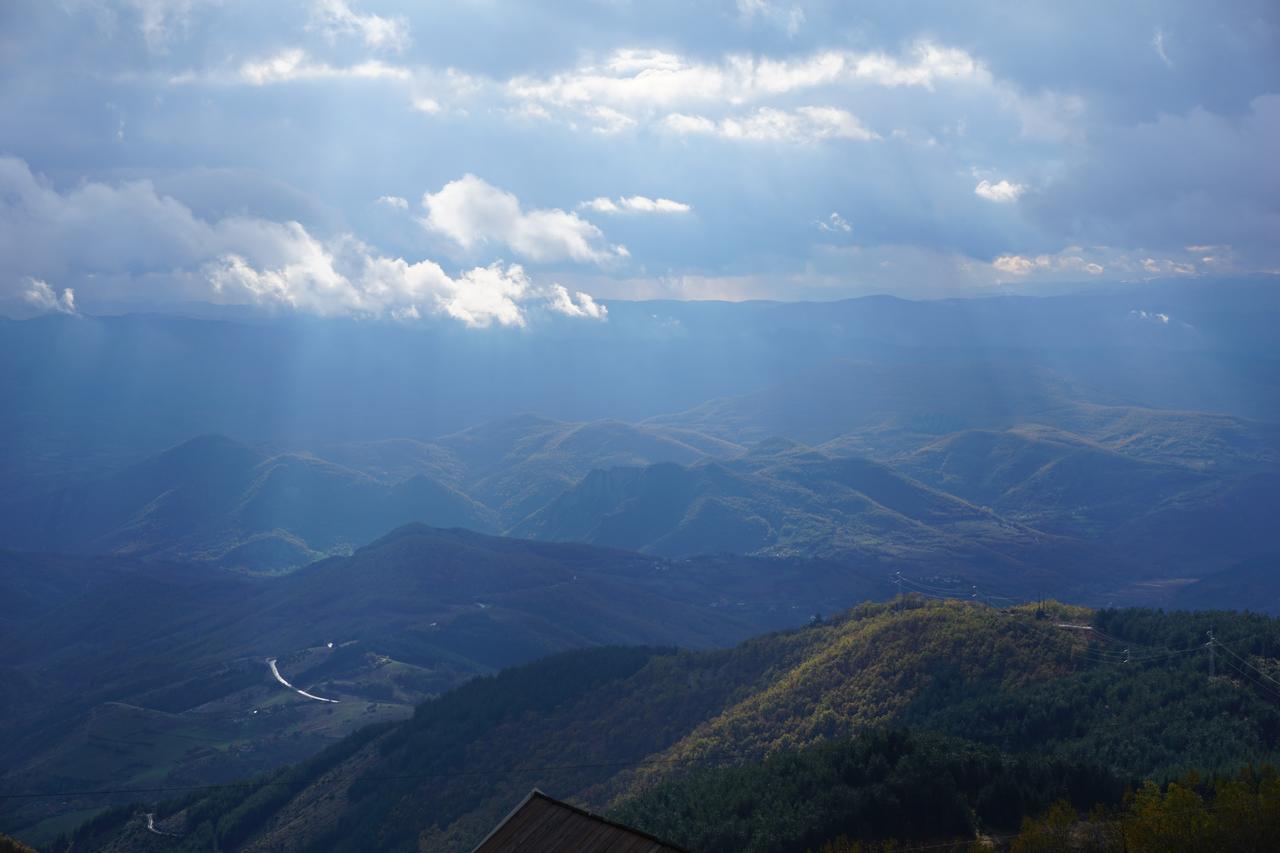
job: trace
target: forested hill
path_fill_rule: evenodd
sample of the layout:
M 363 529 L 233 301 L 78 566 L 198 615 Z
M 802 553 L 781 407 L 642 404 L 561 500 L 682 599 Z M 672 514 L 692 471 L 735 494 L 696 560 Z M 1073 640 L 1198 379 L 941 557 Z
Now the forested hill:
M 710 652 L 603 648 L 560 655 L 474 681 L 420 706 L 411 721 L 361 731 L 308 762 L 238 787 L 196 793 L 168 804 L 120 809 L 81 829 L 74 849 L 365 850 L 467 850 L 533 786 L 591 807 L 653 817 L 635 799 L 715 768 L 747 766 L 864 736 L 847 749 L 884 753 L 862 777 L 850 776 L 841 783 L 852 798 L 883 796 L 905 754 L 919 755 L 902 767 L 945 779 L 985 830 L 1011 827 L 1055 800 L 1114 802 L 1125 785 L 1178 777 L 1192 770 L 1211 775 L 1272 758 L 1280 749 L 1280 622 L 1253 615 L 1084 610 L 1055 604 L 1004 611 L 972 603 L 912 600 L 858 607 L 837 619 Z M 763 850 L 805 849 L 824 840 L 798 837 L 768 826 Z M 910 727 L 906 741 L 866 742 L 864 734 L 888 725 Z M 979 808 L 980 789 L 1023 793 L 1001 797 L 1002 809 Z M 901 820 L 917 838 L 957 829 Z M 841 764 L 829 756 L 799 762 L 818 776 Z M 144 812 L 156 812 L 157 826 L 178 836 L 160 837 L 147 831 Z M 696 811 L 681 831 L 700 839 Z M 1207 631 L 1215 635 L 1212 677 Z M 717 820 L 710 806 L 702 820 Z

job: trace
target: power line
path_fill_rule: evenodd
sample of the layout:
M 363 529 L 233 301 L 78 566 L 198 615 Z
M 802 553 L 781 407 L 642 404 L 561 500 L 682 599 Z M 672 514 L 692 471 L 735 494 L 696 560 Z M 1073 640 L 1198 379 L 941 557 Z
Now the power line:
M 1234 652 L 1231 648 L 1220 643 L 1216 644 L 1226 652 L 1256 672 L 1263 678 L 1280 687 L 1280 680 L 1277 680 L 1268 675 L 1246 659 Z
M 1222 661 L 1225 665 L 1234 671 L 1249 683 L 1274 700 L 1280 703 L 1280 692 L 1261 681 L 1255 676 L 1230 661 Z
M 972 600 L 980 598 L 990 605 L 993 600 L 1010 602 L 1016 604 L 1029 604 L 1034 600 L 1024 597 L 1012 597 L 988 593 L 976 594 L 976 586 L 972 586 L 969 592 L 960 589 L 943 587 L 927 583 L 904 576 L 899 572 L 896 577 L 911 590 L 923 596 L 937 600 Z M 1199 645 L 1186 649 L 1175 649 L 1138 643 L 1114 636 L 1095 625 L 1087 626 L 1093 636 L 1130 651 L 1130 661 L 1153 660 L 1160 654 L 1179 654 L 1209 648 L 1212 655 L 1213 647 L 1224 647 L 1214 632 L 1209 643 Z M 1277 638 L 1275 629 L 1262 629 L 1232 640 L 1251 640 L 1262 636 Z M 1122 655 L 1123 651 L 1112 652 L 1101 648 L 1100 653 Z M 1267 677 L 1280 687 L 1280 681 Z
M 1210 678 L 1215 677 L 1215 641 L 1212 626 L 1208 631 L 1208 641 Z
M 946 594 L 953 594 L 958 596 L 962 594 L 967 596 L 968 592 L 958 590 L 952 587 L 946 587 L 930 584 L 928 584 L 899 575 L 902 582 L 916 589 L 923 590 L 933 591 Z M 970 585 L 970 593 L 972 590 L 972 585 Z

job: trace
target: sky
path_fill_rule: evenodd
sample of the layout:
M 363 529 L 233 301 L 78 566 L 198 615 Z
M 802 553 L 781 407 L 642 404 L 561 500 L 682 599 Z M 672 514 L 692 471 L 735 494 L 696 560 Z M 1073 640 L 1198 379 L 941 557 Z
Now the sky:
M 0 314 L 160 309 L 204 302 L 328 316 L 441 317 L 477 328 L 521 328 L 542 312 L 607 323 L 609 299 L 828 300 L 875 293 L 933 299 L 1091 283 L 1278 274 L 1280 264 L 1280 5 L 1271 0 L 1223 2 L 802 2 L 798 0 L 592 0 L 553 2 L 347 0 L 0 0 Z

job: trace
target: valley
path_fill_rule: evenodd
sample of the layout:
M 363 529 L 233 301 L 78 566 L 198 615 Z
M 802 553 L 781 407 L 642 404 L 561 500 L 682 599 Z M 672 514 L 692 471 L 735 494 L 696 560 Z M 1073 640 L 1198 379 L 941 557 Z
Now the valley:
M 1273 853 L 1280 845 L 1280 1 L 1130 3 L 535 0 L 0 0 L 0 853 Z
M 152 562 L 120 557 L 59 557 L 0 552 L 0 641 L 6 646 L 4 788 L 88 791 L 110 782 L 138 785 L 220 783 L 304 757 L 362 726 L 410 716 L 416 704 L 479 675 L 568 649 L 594 645 L 651 644 L 703 648 L 730 644 L 762 631 L 803 624 L 815 613 L 830 613 L 851 601 L 888 594 L 884 578 L 834 561 L 711 556 L 677 561 L 590 546 L 529 542 L 411 524 L 355 552 L 284 575 L 256 577 L 200 565 Z M 19 804 L 4 820 L 24 826 L 79 806 L 76 797 Z
M 1117 384 L 1067 341 L 1027 358 L 998 358 L 988 349 L 945 351 L 909 338 L 932 322 L 937 336 L 978 306 L 856 301 L 833 308 L 834 328 L 797 305 L 669 306 L 686 334 L 699 327 L 731 350 L 709 319 L 720 311 L 804 336 L 805 365 L 785 356 L 747 380 L 720 355 L 699 368 L 704 389 L 628 407 L 543 402 L 542 414 L 492 410 L 495 417 L 434 430 L 396 415 L 357 431 L 321 415 L 310 430 L 273 430 L 208 415 L 200 423 L 243 430 L 179 435 L 166 445 L 150 427 L 92 438 L 71 453 L 74 429 L 35 437 L 14 411 L 0 419 L 13 440 L 0 455 L 11 472 L 0 518 L 0 638 L 7 650 L 1 685 L 3 789 L 43 794 L 0 804 L 0 826 L 42 843 L 129 796 L 83 796 L 77 792 L 236 784 L 348 750 L 397 726 L 409 726 L 431 704 L 480 679 L 575 649 L 647 648 L 637 660 L 684 660 L 672 650 L 722 650 L 781 629 L 809 636 L 847 608 L 904 594 L 1009 608 L 1050 598 L 1088 607 L 1206 607 L 1280 613 L 1271 529 L 1280 482 L 1280 429 L 1260 404 L 1220 403 L 1243 379 L 1211 389 L 1175 373 L 1189 359 L 1225 367 L 1240 355 L 1219 340 L 1143 340 L 1168 356 L 1161 392 Z M 721 741 L 759 756 L 816 745 L 814 731 L 847 736 L 910 717 L 903 703 L 934 674 L 904 674 L 859 716 L 844 693 L 819 701 L 837 715 L 754 741 L 743 733 L 780 713 L 764 682 L 800 686 L 786 655 L 711 703 L 759 692 L 759 706 L 722 731 L 707 704 L 697 727 L 630 745 L 656 764 L 731 760 Z M 92 321 L 95 335 L 168 331 L 251 346 L 234 323 L 137 319 Z M 432 830 L 447 847 L 490 820 L 523 783 L 496 788 Z M 601 809 L 666 778 L 651 770 L 572 783 L 572 795 Z M 623 306 L 614 315 L 624 340 L 652 344 L 644 317 Z M 88 370 L 77 349 L 90 326 L 66 325 L 62 369 Z M 1094 320 L 1091 333 L 1130 335 L 1123 359 L 1145 358 L 1133 337 L 1148 331 Z M 980 310 L 1028 319 L 1031 303 L 994 301 Z M 155 810 L 154 841 L 191 828 Z M 808 666 L 823 673 L 852 648 L 838 643 Z M 683 358 L 713 345 L 681 338 L 666 357 Z M 1068 303 L 1109 314 L 1124 297 Z M 882 672 L 881 658 L 864 658 L 846 671 Z M 1252 359 L 1272 358 L 1264 342 L 1243 339 Z M 582 763 L 610 763 L 605 752 L 586 750 Z M 371 358 L 381 342 L 366 339 L 354 351 Z M 559 345 L 591 349 L 595 342 L 568 337 Z M 1084 660 L 1115 657 L 1084 648 Z M 973 720 L 951 730 L 969 738 Z M 287 324 L 266 336 L 299 333 Z
M 263 776 L 248 788 L 192 795 L 161 806 L 162 826 L 183 836 L 176 850 L 212 843 L 244 850 L 357 850 L 372 842 L 386 850 L 466 850 L 532 787 L 552 791 L 706 850 L 732 850 L 734 837 L 758 850 L 789 849 L 787 838 L 730 829 L 733 820 L 714 811 L 720 798 L 756 797 L 751 816 L 790 789 L 747 794 L 750 776 L 766 756 L 774 768 L 792 766 L 810 749 L 839 750 L 853 736 L 860 749 L 904 725 L 967 740 L 929 746 L 956 761 L 979 761 L 981 767 L 1050 765 L 1026 789 L 1027 800 L 981 806 L 989 833 L 1015 828 L 1023 810 L 1038 812 L 1060 795 L 1082 803 L 1118 802 L 1120 789 L 1136 780 L 1176 778 L 1191 766 L 1207 774 L 1277 756 L 1280 719 L 1263 673 L 1280 652 L 1276 621 L 1260 617 L 1127 611 L 1092 612 L 1053 603 L 1004 611 L 970 603 L 909 600 L 862 606 L 817 625 L 753 639 L 731 649 L 697 652 L 647 649 L 599 649 L 568 653 L 477 680 L 423 705 L 410 721 L 368 729 L 295 768 Z M 143 820 L 125 808 L 83 835 L 108 850 L 146 848 Z M 1230 667 L 1211 678 L 1202 629 L 1212 621 Z M 813 836 L 818 815 L 792 829 L 813 844 L 834 838 L 851 805 L 832 803 L 830 837 Z M 940 830 L 925 822 L 901 830 L 910 838 L 936 838 Z M 950 770 L 958 790 L 976 798 L 979 792 Z M 965 819 L 952 832 L 972 831 Z M 717 773 L 730 787 L 714 788 Z M 1090 632 L 1057 627 L 1090 625 Z

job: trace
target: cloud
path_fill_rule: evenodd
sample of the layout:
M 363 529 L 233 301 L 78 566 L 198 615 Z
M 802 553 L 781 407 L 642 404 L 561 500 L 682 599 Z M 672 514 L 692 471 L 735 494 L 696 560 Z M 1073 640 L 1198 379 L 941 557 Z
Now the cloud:
M 975 194 L 987 200 L 998 203 L 1010 203 L 1015 201 L 1026 189 L 1025 185 L 1011 182 L 1003 179 L 993 184 L 986 180 L 982 180 L 974 189 Z
M 579 207 L 606 214 L 633 213 L 680 214 L 689 212 L 693 209 L 688 204 L 664 198 L 655 199 L 637 195 L 613 199 L 606 197 L 600 197 L 581 203 Z
M 1161 28 L 1157 28 L 1152 39 L 1152 46 L 1159 57 L 1166 67 L 1172 68 L 1173 64 L 1166 52 L 1165 45 L 1165 34 Z
M 1131 310 L 1128 315 L 1139 320 L 1151 322 L 1163 325 L 1168 325 L 1170 321 L 1170 317 L 1167 313 L 1159 312 L 1149 312 L 1145 310 Z
M 1075 281 L 1091 279 L 1105 275 L 1109 279 L 1125 281 L 1140 281 L 1159 278 L 1238 274 L 1247 272 L 1249 268 L 1240 266 L 1231 246 L 1195 244 L 1179 248 L 1177 257 L 1150 254 L 1144 250 L 1102 245 L 1084 246 L 1072 245 L 1054 253 L 1028 254 L 1004 253 L 990 262 L 989 267 L 1002 276 L 1012 276 L 1020 280 L 1046 280 Z
M 0 33 L 0 60 L 13 84 L 0 87 L 1 114 L 23 117 L 0 125 L 0 147 L 58 178 L 59 196 L 82 195 L 58 222 L 30 214 L 47 228 L 0 225 L 0 286 L 17 302 L 25 275 L 73 289 L 80 311 L 94 310 L 108 276 L 134 277 L 133 285 L 199 299 L 209 284 L 182 277 L 225 255 L 237 255 L 259 273 L 281 268 L 268 248 L 284 239 L 273 228 L 297 219 L 324 246 L 349 229 L 388 255 L 420 260 L 420 245 L 451 274 L 499 259 L 521 263 L 541 286 L 539 258 L 616 257 L 624 241 L 638 262 L 601 267 L 600 278 L 755 276 L 753 294 L 792 299 L 792 279 L 856 243 L 865 250 L 854 273 L 830 268 L 832 296 L 870 285 L 895 293 L 921 292 L 907 275 L 942 274 L 971 261 L 978 273 L 946 279 L 945 294 L 1002 280 L 1034 285 L 1053 276 L 1076 281 L 1098 274 L 1111 279 L 1175 275 L 1172 264 L 1224 276 L 1280 269 L 1275 146 L 1280 110 L 1273 77 L 1275 4 L 1254 3 L 1245 10 L 1181 3 L 1150 13 L 1119 13 L 1100 30 L 1076 6 L 1055 6 L 1045 27 L 1045 9 L 938 4 L 925 16 L 887 7 L 868 14 L 808 0 L 723 0 L 709 18 L 687 15 L 681 4 L 604 3 L 591 14 L 565 14 L 552 4 L 520 4 L 497 14 L 492 3 L 414 4 L 391 0 L 274 4 L 196 0 L 19 0 Z M 387 211 L 425 216 L 419 199 L 468 172 L 518 195 L 516 223 L 536 208 L 562 208 L 603 231 L 562 219 L 546 229 L 576 240 L 516 238 L 513 226 L 462 244 Z M 558 265 L 554 279 L 567 288 L 626 298 L 627 292 L 585 280 L 599 261 Z M 697 204 L 684 218 L 623 208 L 622 192 Z M 244 178 L 212 187 L 180 177 L 212 159 Z M 410 24 L 412 43 L 365 34 L 363 20 Z M 826 212 L 857 204 L 857 241 L 835 229 Z M 998 255 L 1030 264 L 1021 275 L 992 266 Z M 789 39 L 787 14 L 801 6 L 807 20 Z M 386 191 L 406 196 L 407 208 L 372 202 Z M 152 240 L 128 234 L 129 215 Z M 872 246 L 900 247 L 871 262 Z M 1232 246 L 1190 255 L 1185 246 Z M 909 267 L 906 246 L 918 249 L 918 265 Z M 314 179 L 344 169 L 343 180 Z M 517 185 L 512 163 L 526 163 Z
M 1141 265 L 1143 270 L 1149 273 L 1157 275 L 1195 275 L 1197 271 L 1193 263 L 1179 262 L 1169 259 L 1159 259 L 1148 257 L 1141 260 Z
M 384 79 L 408 81 L 412 76 L 409 70 L 374 60 L 347 66 L 338 67 L 311 60 L 303 49 L 293 48 L 263 59 L 248 61 L 241 65 L 236 75 L 237 81 L 256 86 L 287 82 L 332 79 L 362 79 L 371 80 Z M 173 78 L 175 83 L 188 82 L 188 78 L 180 76 Z
M 367 47 L 398 52 L 403 51 L 410 43 L 408 22 L 403 18 L 388 18 L 372 14 L 360 14 L 353 11 L 346 0 L 315 0 L 312 7 L 312 25 L 332 41 L 339 35 L 357 35 Z
M 878 135 L 864 127 L 854 115 L 840 108 L 807 106 L 790 111 L 764 107 L 744 116 L 727 118 L 717 121 L 703 116 L 674 113 L 666 117 L 664 124 L 669 131 L 681 135 L 712 135 L 728 139 L 754 141 L 784 141 L 800 143 L 811 143 L 826 139 L 839 138 L 866 141 L 880 139 Z
M 391 317 L 402 320 L 419 319 L 423 313 L 444 314 L 476 329 L 494 325 L 520 327 L 526 325 L 528 307 L 539 306 L 570 316 L 603 319 L 606 313 L 587 294 L 579 293 L 575 302 L 557 285 L 544 289 L 536 288 L 521 265 L 496 263 L 467 270 L 454 279 L 430 259 L 416 262 L 376 255 L 359 241 L 347 237 L 326 245 L 310 236 L 295 223 L 291 223 L 293 256 L 272 267 L 256 267 L 238 255 L 226 255 L 207 265 L 203 271 L 219 296 L 322 315 L 356 314 Z
M 537 262 L 571 260 L 583 263 L 604 263 L 627 255 L 625 247 L 607 245 L 599 228 L 576 214 L 559 209 L 539 209 L 524 211 L 515 195 L 500 189 L 471 174 L 446 184 L 439 192 L 425 194 L 422 201 L 427 213 L 423 223 L 428 229 L 446 236 L 465 250 L 472 250 L 484 244 L 499 244 L 527 259 Z
M 25 301 L 41 312 L 54 312 L 70 314 L 76 314 L 74 291 L 70 288 L 64 289 L 60 296 L 45 281 L 28 277 L 26 281 L 27 286 L 22 295 Z
M 448 315 L 474 328 L 484 328 L 496 323 L 503 326 L 525 326 L 525 303 L 538 296 L 520 265 L 476 267 L 453 279 L 437 264 L 428 260 L 412 263 L 403 259 L 376 256 L 356 241 L 346 240 L 326 247 L 292 222 L 293 256 L 275 267 L 256 267 L 239 255 L 224 255 L 203 269 L 216 294 L 236 300 L 281 307 L 322 315 L 360 314 L 408 319 L 418 319 L 424 310 Z
M 852 229 L 852 225 L 838 213 L 833 211 L 825 220 L 819 220 L 817 223 L 818 228 L 823 231 L 828 232 L 849 233 Z
M 999 271 L 1015 275 L 1025 275 L 1031 272 L 1035 267 L 1034 261 L 1019 255 L 1003 255 L 998 257 L 992 262 L 992 266 Z
M 126 6 L 132 7 L 138 19 L 138 26 L 149 49 L 157 53 L 167 52 L 169 43 L 177 34 L 187 32 L 192 14 L 197 6 L 217 2 L 217 0 L 127 0 Z
M 186 71 L 169 75 L 167 81 L 170 85 L 179 86 L 196 84 L 215 85 L 247 85 L 257 87 L 286 83 L 331 80 L 379 80 L 406 83 L 413 79 L 413 74 L 409 69 L 375 60 L 370 60 L 350 65 L 338 66 L 312 59 L 303 48 L 288 48 L 262 58 L 248 60 L 231 70 L 207 71 Z
M 388 195 L 378 197 L 377 202 L 392 208 L 403 210 L 407 210 L 409 206 L 407 199 L 398 196 Z
M 1033 258 L 1014 254 L 1008 254 L 997 257 L 992 263 L 992 267 L 999 272 L 1021 277 L 1033 274 L 1054 274 L 1056 278 L 1064 274 L 1077 274 L 1082 273 L 1092 276 L 1102 275 L 1106 268 L 1101 264 L 1083 257 L 1079 247 L 1070 247 L 1054 255 L 1040 254 Z M 1132 268 L 1122 257 L 1118 265 L 1125 268 Z
M 607 308 L 597 303 L 589 294 L 582 292 L 572 294 L 563 286 L 559 284 L 553 284 L 551 289 L 548 307 L 552 310 L 570 317 L 580 317 L 596 319 L 604 319 L 607 315 Z
M 0 290 L 16 286 L 14 295 L 41 310 L 75 312 L 78 295 L 113 301 L 145 298 L 158 303 L 203 300 L 233 304 L 252 304 L 322 315 L 390 316 L 406 320 L 429 313 L 447 315 L 474 327 L 524 325 L 529 308 L 541 308 L 577 317 L 604 318 L 604 309 L 582 292 L 571 298 L 555 289 L 535 286 L 521 265 L 496 263 L 449 276 L 437 262 L 384 256 L 349 233 L 322 240 L 297 222 L 279 222 L 241 215 L 208 222 L 146 181 L 112 184 L 89 182 L 62 193 L 35 176 L 21 159 L 0 158 Z M 79 282 L 59 295 L 45 282 L 50 278 Z
M 918 40 L 902 55 L 827 49 L 797 57 L 775 58 L 733 53 L 716 62 L 697 61 L 669 51 L 630 48 L 617 50 L 604 60 L 547 76 L 517 75 L 501 86 L 506 97 L 519 105 L 523 114 L 587 119 L 607 117 L 612 128 L 656 121 L 684 133 L 700 128 L 715 129 L 728 138 L 810 139 L 835 137 L 874 138 L 847 111 L 834 107 L 804 107 L 789 112 L 776 107 L 743 113 L 741 108 L 818 89 L 865 87 L 918 87 L 928 90 L 945 81 L 991 82 L 990 74 L 981 63 L 964 50 Z M 827 130 L 819 135 L 776 128 L 779 121 L 793 126 L 801 121 Z M 760 10 L 771 7 L 755 2 L 744 8 Z M 735 115 L 721 115 L 727 110 L 738 111 Z
M 510 79 L 505 86 L 514 99 L 557 105 L 607 104 L 617 108 L 641 106 L 667 108 L 681 104 L 704 102 L 740 104 L 823 86 L 863 83 L 891 88 L 912 86 L 931 88 L 940 81 L 990 77 L 984 67 L 965 50 L 941 46 L 929 41 L 917 41 L 903 58 L 879 52 L 822 51 L 798 58 L 778 59 L 739 54 L 729 55 L 718 63 L 697 62 L 666 51 L 627 49 L 616 51 L 602 64 L 584 66 L 547 77 L 518 76 Z

